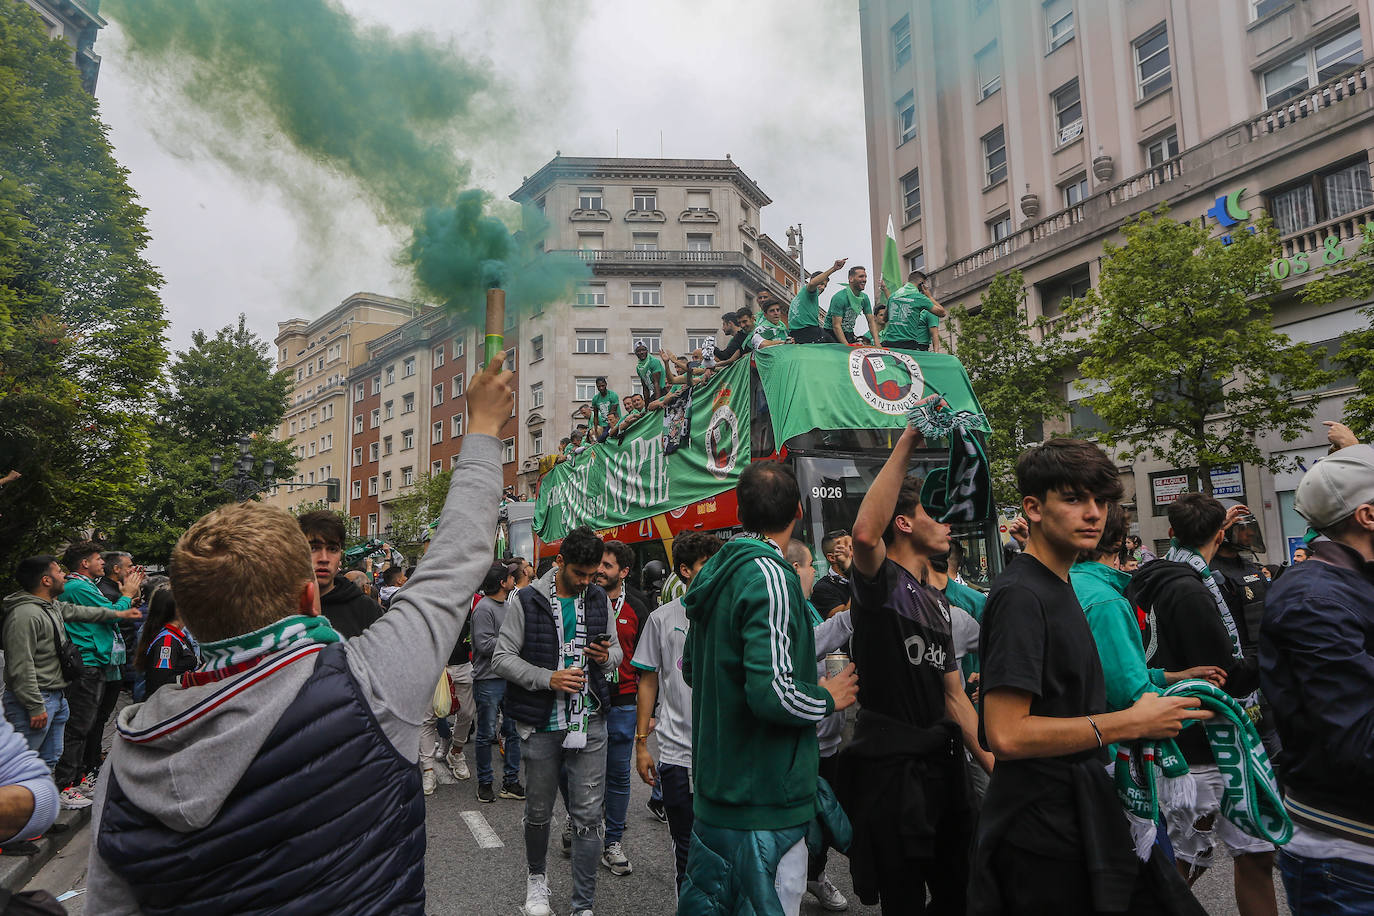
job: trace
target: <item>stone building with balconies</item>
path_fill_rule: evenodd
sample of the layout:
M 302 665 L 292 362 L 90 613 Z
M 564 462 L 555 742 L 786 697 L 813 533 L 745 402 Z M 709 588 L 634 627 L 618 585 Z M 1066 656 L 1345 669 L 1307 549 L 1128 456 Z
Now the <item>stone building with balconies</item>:
M 801 273 L 790 253 L 760 232 L 760 213 L 772 200 L 728 157 L 721 160 L 581 158 L 557 156 L 524 181 L 511 199 L 539 208 L 551 224 L 545 250 L 574 250 L 590 267 L 591 277 L 577 289 L 571 306 L 550 307 L 522 321 L 518 331 L 520 368 L 519 428 L 522 486 L 532 491 L 540 457 L 553 451 L 581 420 L 573 415 L 591 400 L 596 376 L 606 376 L 610 388 L 623 397 L 639 390 L 632 342 L 643 338 L 655 354 L 663 346 L 680 355 L 701 346 L 707 338 L 720 337 L 721 313 L 753 305 L 755 295 L 764 287 L 790 300 Z
M 1352 255 L 1374 213 L 1368 152 L 1374 147 L 1374 79 L 1365 63 L 1374 51 L 1374 15 L 1369 0 L 1220 0 L 1211 4 L 1178 0 L 975 0 L 954 7 L 925 0 L 871 0 L 860 6 L 873 236 L 880 243 L 891 215 L 905 266 L 926 269 L 943 304 L 973 306 L 996 274 L 1017 268 L 1027 281 L 1029 318 L 1053 317 L 1098 281 L 1103 242 L 1120 239 L 1119 228 L 1142 211 L 1167 204 L 1178 218 L 1203 218 L 1220 234 L 1235 232 L 1267 212 L 1281 236 L 1282 256 L 1270 267 L 1285 287 L 1274 303 L 1275 326 L 1329 359 L 1347 331 L 1365 324 L 1356 301 L 1309 307 L 1293 293 L 1324 266 L 1319 252 L 1333 245 Z M 1217 493 L 1243 499 L 1261 519 L 1271 560 L 1281 559 L 1307 527 L 1291 508 L 1298 472 L 1274 474 L 1257 467 L 1235 467 L 1214 478 Z M 1167 540 L 1166 509 L 1185 470 L 1140 460 L 1121 469 L 1146 543 Z M 1294 393 L 1320 399 L 1318 417 L 1336 419 L 1353 383 L 1348 376 L 1319 391 Z M 1299 442 L 1266 444 L 1289 459 L 1308 461 L 1325 452 L 1325 435 L 1316 430 Z M 1088 392 L 1068 380 L 1073 425 L 1090 428 L 1098 421 L 1080 400 Z
M 79 71 L 82 85 L 86 92 L 94 95 L 101 61 L 100 56 L 94 52 L 94 44 L 98 33 L 107 23 L 99 14 L 99 0 L 21 0 L 37 12 L 49 36 L 55 39 L 64 39 L 72 48 L 72 61 Z

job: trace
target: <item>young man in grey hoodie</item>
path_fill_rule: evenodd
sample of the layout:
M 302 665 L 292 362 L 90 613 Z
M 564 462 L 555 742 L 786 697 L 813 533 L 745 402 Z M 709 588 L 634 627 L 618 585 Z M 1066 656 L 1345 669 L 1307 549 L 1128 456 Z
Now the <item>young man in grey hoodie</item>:
M 425 560 L 384 617 L 345 643 L 319 614 L 319 598 L 306 539 L 289 513 L 252 503 L 219 509 L 199 521 L 179 540 L 171 562 L 172 585 L 187 626 L 202 642 L 203 667 L 119 714 L 118 736 L 99 785 L 88 870 L 88 911 L 130 915 L 147 911 L 425 913 L 425 831 L 418 759 L 419 727 L 489 559 L 502 482 L 499 430 L 510 414 L 513 394 L 502 354 L 468 387 L 469 431 L 440 523 Z

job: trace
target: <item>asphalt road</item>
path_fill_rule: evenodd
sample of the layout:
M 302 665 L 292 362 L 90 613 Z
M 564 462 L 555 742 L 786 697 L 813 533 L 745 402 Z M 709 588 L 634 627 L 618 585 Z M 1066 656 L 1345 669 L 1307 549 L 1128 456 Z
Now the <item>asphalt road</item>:
M 486 805 L 475 799 L 475 780 L 441 786 L 427 801 L 427 865 L 428 913 L 432 916 L 519 916 L 524 895 L 525 870 L 521 820 L 524 803 L 501 799 Z M 635 776 L 624 844 L 635 872 L 619 878 L 599 869 L 596 916 L 670 916 L 674 913 L 673 862 L 668 829 L 646 810 L 649 791 Z M 57 894 L 85 887 L 85 862 L 89 847 L 88 831 L 84 830 L 30 883 L 29 888 L 45 888 Z M 558 805 L 548 867 L 555 913 L 562 916 L 570 911 L 570 864 L 559 851 L 563 812 Z M 1203 876 L 1194 890 L 1210 915 L 1235 914 L 1228 863 Z M 833 855 L 828 872 L 835 884 L 852 898 L 847 864 L 843 856 Z M 85 914 L 84 894 L 65 902 L 71 915 Z M 865 907 L 851 898 L 850 914 L 878 916 L 878 907 Z M 812 897 L 803 898 L 803 914 L 823 913 Z M 1288 914 L 1280 886 L 1280 914 Z

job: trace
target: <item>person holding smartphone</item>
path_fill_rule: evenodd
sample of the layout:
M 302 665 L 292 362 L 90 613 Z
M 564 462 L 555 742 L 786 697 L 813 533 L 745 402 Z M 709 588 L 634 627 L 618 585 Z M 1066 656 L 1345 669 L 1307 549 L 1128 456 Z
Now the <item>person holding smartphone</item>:
M 907 283 L 891 294 L 888 301 L 887 318 L 881 337 L 883 346 L 893 349 L 927 351 L 934 349 L 935 331 L 940 319 L 947 315 L 946 309 L 930 296 L 928 279 L 921 270 L 912 270 Z

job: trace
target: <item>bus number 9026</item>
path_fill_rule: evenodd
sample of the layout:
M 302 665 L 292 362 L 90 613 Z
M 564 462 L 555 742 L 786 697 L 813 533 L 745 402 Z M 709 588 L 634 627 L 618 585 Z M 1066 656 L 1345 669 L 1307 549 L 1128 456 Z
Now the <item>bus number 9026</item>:
M 843 498 L 843 491 L 841 487 L 837 486 L 816 486 L 811 489 L 812 497 L 818 499 L 838 499 Z

